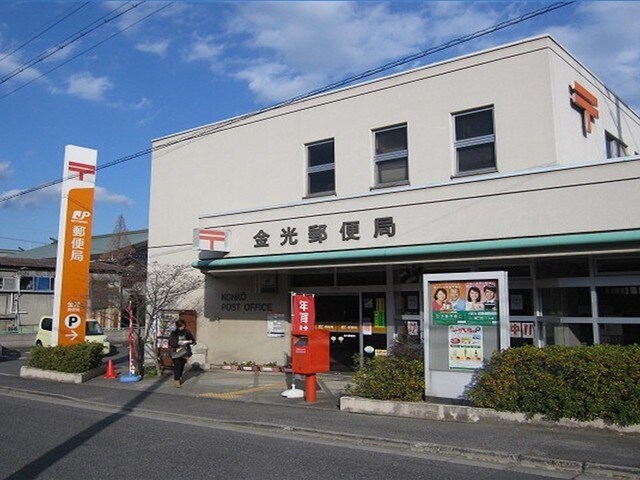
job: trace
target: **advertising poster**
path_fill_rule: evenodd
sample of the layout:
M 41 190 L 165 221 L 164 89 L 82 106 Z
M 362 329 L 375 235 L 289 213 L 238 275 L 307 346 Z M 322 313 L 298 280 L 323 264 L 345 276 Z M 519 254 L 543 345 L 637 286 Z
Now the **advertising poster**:
M 172 312 L 164 311 L 160 313 L 160 314 L 156 323 L 156 328 L 157 348 L 169 348 L 168 342 L 168 338 L 175 327 L 175 323 L 179 318 L 178 312 Z
M 411 336 L 418 336 L 419 334 L 419 323 L 416 321 L 407 321 L 407 334 Z
M 482 325 L 489 326 L 498 324 L 499 314 L 498 283 L 495 279 L 488 281 L 469 281 L 435 282 L 430 284 L 430 304 L 432 323 L 436 325 Z
M 452 325 L 448 327 L 448 340 L 449 346 L 448 350 L 449 356 L 449 369 L 476 369 L 482 366 L 483 356 L 483 326 L 476 326 Z
M 522 338 L 522 323 L 520 322 L 510 322 L 509 327 L 510 325 L 510 338 Z
M 522 322 L 522 338 L 531 339 L 535 338 L 534 337 L 534 322 Z
M 274 338 L 280 338 L 285 336 L 285 315 L 282 313 L 269 313 L 267 316 L 267 337 Z

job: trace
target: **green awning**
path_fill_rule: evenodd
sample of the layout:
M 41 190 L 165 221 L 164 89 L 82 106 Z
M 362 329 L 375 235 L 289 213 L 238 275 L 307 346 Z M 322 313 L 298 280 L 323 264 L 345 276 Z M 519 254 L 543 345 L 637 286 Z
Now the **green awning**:
M 640 230 L 558 235 L 475 241 L 428 244 L 405 246 L 340 250 L 300 253 L 208 259 L 194 262 L 193 266 L 203 271 L 240 269 L 245 268 L 262 268 L 333 263 L 365 263 L 369 261 L 383 264 L 386 260 L 397 260 L 456 254 L 460 255 L 485 252 L 534 250 L 539 249 L 581 247 L 592 245 L 615 244 L 633 242 L 640 242 Z

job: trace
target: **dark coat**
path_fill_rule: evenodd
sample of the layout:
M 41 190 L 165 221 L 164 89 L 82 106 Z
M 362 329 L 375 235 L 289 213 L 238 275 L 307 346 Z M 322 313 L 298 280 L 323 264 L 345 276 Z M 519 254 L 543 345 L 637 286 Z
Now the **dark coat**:
M 177 330 L 174 330 L 170 335 L 168 341 L 172 351 L 176 351 L 180 346 L 178 343 L 179 339 L 179 334 Z M 195 344 L 195 339 L 189 330 L 185 329 L 184 334 L 186 340 L 191 340 L 193 343 L 186 345 L 188 352 L 187 357 L 191 356 L 191 346 Z

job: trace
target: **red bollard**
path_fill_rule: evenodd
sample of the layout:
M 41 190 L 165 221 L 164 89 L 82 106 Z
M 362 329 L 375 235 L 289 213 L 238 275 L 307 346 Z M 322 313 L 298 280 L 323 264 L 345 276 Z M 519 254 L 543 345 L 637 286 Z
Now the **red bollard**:
M 316 381 L 316 374 L 307 374 L 305 382 L 305 402 L 315 402 L 317 397 L 316 392 L 317 394 Z

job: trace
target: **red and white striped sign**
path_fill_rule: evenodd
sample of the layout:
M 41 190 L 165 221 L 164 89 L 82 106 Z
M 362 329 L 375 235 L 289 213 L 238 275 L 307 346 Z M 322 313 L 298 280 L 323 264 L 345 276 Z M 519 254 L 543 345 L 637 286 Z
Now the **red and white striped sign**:
M 194 247 L 199 250 L 204 251 L 210 251 L 227 252 L 229 251 L 228 244 L 229 233 L 225 230 L 213 229 L 194 229 Z
M 292 321 L 291 334 L 304 334 L 314 329 L 315 327 L 315 298 L 313 294 L 306 294 L 292 293 Z

